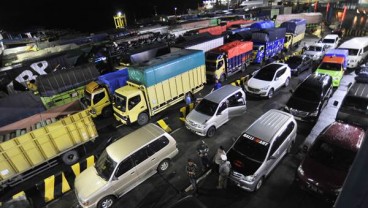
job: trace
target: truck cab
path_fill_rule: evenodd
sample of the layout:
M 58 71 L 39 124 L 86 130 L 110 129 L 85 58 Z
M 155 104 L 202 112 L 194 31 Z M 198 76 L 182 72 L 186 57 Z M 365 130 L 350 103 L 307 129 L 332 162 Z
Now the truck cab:
M 255 45 L 257 44 L 253 45 L 253 58 L 252 60 L 256 63 L 262 63 L 262 62 L 264 58 L 264 54 L 265 46 L 263 45 Z
M 206 72 L 207 80 L 215 80 L 217 79 L 221 81 L 219 82 L 224 82 L 226 77 L 225 60 L 225 55 L 224 53 L 220 53 L 210 52 L 206 54 Z
M 84 99 L 82 99 L 82 103 L 85 107 L 86 108 L 90 108 L 89 112 L 90 112 L 91 116 L 95 118 L 99 115 L 103 115 L 105 117 L 109 117 L 107 116 L 112 115 L 112 109 L 108 107 L 107 106 L 111 105 L 110 98 L 110 96 L 108 92 L 106 87 L 102 86 L 96 82 L 94 81 L 86 85 Z
M 333 87 L 338 87 L 343 76 L 344 72 L 344 66 L 343 68 L 344 58 L 342 57 L 324 57 L 321 64 L 319 66 L 316 71 L 317 74 L 325 74 L 330 75 L 333 79 Z

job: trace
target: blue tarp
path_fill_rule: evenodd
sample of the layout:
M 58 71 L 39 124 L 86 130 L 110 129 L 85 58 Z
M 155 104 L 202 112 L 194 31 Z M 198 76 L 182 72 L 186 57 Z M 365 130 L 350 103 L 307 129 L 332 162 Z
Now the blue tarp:
M 129 77 L 127 68 L 126 68 L 118 71 L 109 73 L 104 75 L 99 76 L 97 80 L 98 80 L 99 83 L 104 84 L 109 88 L 110 93 L 114 93 L 114 91 L 118 88 L 125 86 L 127 81 Z
M 342 57 L 344 58 L 344 62 L 343 66 L 346 70 L 347 65 L 348 51 L 349 50 L 337 49 L 332 49 L 328 50 L 325 54 L 325 58 L 327 56 L 331 56 Z
M 149 61 L 138 64 L 128 67 L 129 79 L 136 83 L 145 85 L 147 87 L 151 86 L 168 79 L 205 64 L 205 59 L 203 51 L 197 50 L 190 50 L 185 49 L 174 52 L 158 57 Z
M 285 38 L 286 29 L 284 28 L 269 28 L 271 29 L 266 29 L 256 32 L 252 33 L 252 38 L 253 42 L 261 42 L 263 43 Z
M 253 28 L 262 29 L 274 28 L 275 26 L 274 22 L 270 20 L 267 20 L 263 21 L 254 23 L 249 27 Z
M 306 28 L 306 20 L 304 19 L 293 19 L 282 23 L 280 26 L 281 27 L 285 28 L 287 33 L 290 33 L 299 34 L 303 32 L 305 32 Z

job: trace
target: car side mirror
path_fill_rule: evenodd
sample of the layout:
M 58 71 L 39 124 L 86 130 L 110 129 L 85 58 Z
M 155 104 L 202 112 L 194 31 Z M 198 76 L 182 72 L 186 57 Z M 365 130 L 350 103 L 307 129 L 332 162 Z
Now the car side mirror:
M 276 76 L 275 81 L 278 81 L 280 79 L 277 77 Z
M 336 99 L 333 104 L 335 107 L 339 104 L 339 103 Z
M 291 88 L 289 91 L 292 95 L 293 91 Z

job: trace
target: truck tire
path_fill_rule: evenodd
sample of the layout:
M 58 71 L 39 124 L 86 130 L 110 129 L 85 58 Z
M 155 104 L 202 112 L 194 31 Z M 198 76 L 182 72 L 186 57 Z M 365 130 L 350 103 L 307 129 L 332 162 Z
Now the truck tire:
M 77 151 L 75 150 L 71 150 L 67 152 L 62 155 L 62 161 L 67 165 L 71 165 L 75 163 L 79 160 L 79 155 Z
M 105 118 L 111 117 L 113 115 L 113 111 L 111 107 L 105 107 L 102 111 L 102 116 Z
M 138 115 L 137 123 L 141 126 L 142 126 L 148 123 L 149 119 L 149 117 L 147 113 L 145 112 L 143 112 Z
M 97 207 L 98 208 L 108 208 L 112 207 L 116 200 L 116 197 L 112 196 L 107 196 L 103 198 L 98 202 Z

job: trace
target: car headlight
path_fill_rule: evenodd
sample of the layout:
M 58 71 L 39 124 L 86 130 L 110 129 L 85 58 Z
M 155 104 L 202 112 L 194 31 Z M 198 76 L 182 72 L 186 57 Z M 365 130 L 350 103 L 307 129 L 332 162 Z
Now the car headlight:
M 269 86 L 265 86 L 267 87 L 260 88 L 260 90 L 266 90 L 270 87 Z
M 304 176 L 304 170 L 303 170 L 301 165 L 300 165 L 297 170 L 297 171 L 299 175 Z
M 290 110 L 288 106 L 285 106 L 284 109 L 285 110 L 289 112 L 289 110 Z
M 248 182 L 254 182 L 255 181 L 255 177 L 252 175 L 248 176 L 245 176 L 243 179 Z
M 317 116 L 319 112 L 318 108 L 317 110 L 316 110 L 312 113 L 310 113 L 310 116 Z

